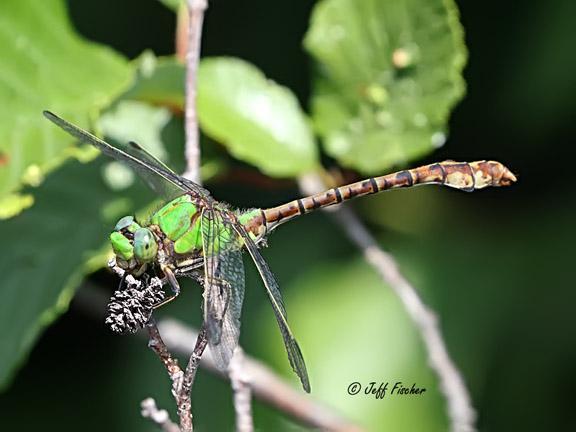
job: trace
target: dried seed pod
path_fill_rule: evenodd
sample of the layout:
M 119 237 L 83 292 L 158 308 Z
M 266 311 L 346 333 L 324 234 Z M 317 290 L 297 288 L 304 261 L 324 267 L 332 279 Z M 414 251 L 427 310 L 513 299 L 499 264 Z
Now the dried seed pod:
M 162 285 L 157 278 L 153 278 L 149 284 L 144 288 L 140 288 L 143 284 L 131 284 L 124 290 L 119 290 L 114 293 L 109 302 L 107 308 L 107 315 L 105 322 L 113 332 L 122 334 L 131 333 L 135 333 L 146 325 L 150 318 L 155 306 L 161 303 L 165 298 L 165 294 L 162 289 Z

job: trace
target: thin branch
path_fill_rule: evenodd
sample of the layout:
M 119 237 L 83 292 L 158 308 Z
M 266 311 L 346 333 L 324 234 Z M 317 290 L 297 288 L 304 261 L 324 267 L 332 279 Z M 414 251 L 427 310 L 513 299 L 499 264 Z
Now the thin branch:
M 185 118 L 186 142 L 185 150 L 186 164 L 185 177 L 199 184 L 201 183 L 200 168 L 200 152 L 198 122 L 196 105 L 197 87 L 197 73 L 200 51 L 203 18 L 207 5 L 207 0 L 188 0 L 188 40 L 186 60 L 186 95 Z
M 294 388 L 283 379 L 277 376 L 269 367 L 257 360 L 245 354 L 243 361 L 244 374 L 249 377 L 248 384 L 255 397 L 291 417 L 302 424 L 325 431 L 344 432 L 358 432 L 364 430 L 358 426 L 353 424 L 329 408 L 314 400 L 308 395 Z M 156 326 L 163 338 L 157 339 L 155 347 L 159 347 L 159 341 L 165 346 L 167 351 L 186 356 L 192 356 L 192 347 L 196 342 L 199 334 L 196 330 L 173 319 L 161 319 Z M 103 320 L 108 296 L 100 289 L 86 282 L 82 288 L 74 298 L 73 306 L 80 308 L 87 314 L 98 320 Z M 217 367 L 208 347 L 201 359 L 200 364 L 204 369 L 224 379 L 229 379 L 228 375 Z M 166 364 L 172 365 L 171 361 L 167 359 Z M 162 353 L 162 359 L 167 357 Z M 145 336 L 144 332 L 138 335 Z
M 439 379 L 440 389 L 447 401 L 450 430 L 454 432 L 470 432 L 476 430 L 475 425 L 476 414 L 471 402 L 471 398 L 465 384 L 461 374 L 448 353 L 446 345 L 438 325 L 437 315 L 425 305 L 415 289 L 401 273 L 398 265 L 393 256 L 383 251 L 355 213 L 349 207 L 340 206 L 329 212 L 343 229 L 348 236 L 358 247 L 363 253 L 365 258 L 375 269 L 400 299 L 409 315 L 418 329 L 426 347 L 428 355 L 428 363 Z M 322 181 L 317 175 L 300 179 L 300 188 L 304 194 L 309 195 L 325 189 Z
M 193 432 L 190 397 L 190 392 L 199 360 L 192 355 L 185 374 L 180 367 L 177 360 L 172 355 L 162 338 L 154 317 L 148 316 L 145 326 L 148 334 L 148 345 L 160 359 L 172 382 L 172 394 L 175 400 L 180 421 L 180 432 Z M 130 275 L 125 275 L 125 270 L 116 265 L 116 261 L 113 259 L 108 262 L 108 267 L 119 276 L 123 277 L 127 290 L 136 289 L 142 289 L 144 283 Z M 149 402 L 154 399 L 149 398 L 142 402 L 142 415 L 159 424 L 158 417 L 163 418 L 154 405 Z M 129 310 L 135 306 L 124 304 L 125 310 L 120 320 L 112 320 L 116 324 L 135 321 L 136 310 Z M 157 276 L 147 283 L 148 287 L 155 286 L 162 287 L 162 282 Z
M 180 432 L 180 428 L 176 424 L 172 422 L 167 411 L 162 409 L 158 408 L 154 399 L 152 398 L 148 398 L 143 400 L 141 404 L 141 414 L 144 418 L 148 418 L 159 427 L 162 431 L 167 432 Z
M 186 138 L 185 147 L 186 169 L 183 176 L 201 185 L 200 164 L 201 159 L 196 101 L 197 93 L 197 72 L 200 54 L 200 49 L 204 12 L 207 7 L 207 0 L 188 0 L 188 34 L 186 52 L 186 78 L 185 125 Z M 200 359 L 207 344 L 206 332 L 204 326 L 197 339 L 181 382 L 176 398 L 180 420 L 180 427 L 183 432 L 193 432 L 191 404 L 191 391 Z
M 172 382 L 172 393 L 177 405 L 177 410 L 180 420 L 180 429 L 184 432 L 189 432 L 193 430 L 192 423 L 192 419 L 190 407 L 190 399 L 182 396 L 183 391 L 184 373 L 178 364 L 177 360 L 173 358 L 162 338 L 154 319 L 152 317 L 146 327 L 149 338 L 149 346 L 157 355 L 165 367 Z
M 243 365 L 244 373 L 249 377 L 248 384 L 255 397 L 282 412 L 287 416 L 304 425 L 325 431 L 342 432 L 359 432 L 364 430 L 301 391 L 297 390 L 282 378 L 278 376 L 266 365 L 244 353 Z M 192 355 L 192 347 L 196 342 L 198 335 L 198 331 L 174 319 L 162 319 L 157 322 L 158 333 L 163 335 L 162 342 L 170 352 L 188 357 Z M 72 306 L 81 310 L 87 315 L 99 321 L 103 321 L 108 297 L 104 290 L 86 281 L 73 300 Z M 217 367 L 208 346 L 200 361 L 200 366 L 209 372 L 226 380 L 230 377 Z M 137 334 L 144 337 L 147 333 L 141 332 Z
M 182 375 L 182 371 L 177 360 L 173 358 L 162 338 L 154 319 L 150 319 L 146 327 L 148 333 L 149 341 L 148 345 L 157 355 L 166 369 L 171 378 L 176 379 L 178 375 Z
M 191 397 L 191 391 L 193 386 L 200 360 L 208 342 L 205 326 L 203 325 L 196 339 L 195 347 L 190 357 L 183 379 L 182 386 L 180 390 L 178 409 L 182 424 L 183 416 L 186 416 L 186 425 L 189 429 L 183 427 L 183 431 L 192 430 Z
M 253 432 L 254 428 L 252 412 L 252 397 L 251 390 L 249 385 L 250 381 L 250 377 L 246 372 L 244 365 L 244 361 L 245 357 L 242 348 L 238 347 L 235 351 L 234 355 L 230 363 L 228 373 L 234 394 L 234 406 L 236 417 L 236 432 Z
M 344 432 L 358 432 L 364 430 L 327 407 L 314 400 L 308 395 L 293 387 L 283 379 L 279 377 L 267 366 L 261 362 L 247 355 L 244 355 L 243 366 L 243 372 L 249 379 L 248 384 L 255 397 L 305 425 L 325 431 Z M 174 352 L 185 355 L 190 355 L 190 348 L 198 336 L 196 331 L 173 319 L 163 319 L 158 324 L 168 347 Z M 208 347 L 201 360 L 201 366 L 225 379 L 230 379 L 227 375 L 217 367 Z

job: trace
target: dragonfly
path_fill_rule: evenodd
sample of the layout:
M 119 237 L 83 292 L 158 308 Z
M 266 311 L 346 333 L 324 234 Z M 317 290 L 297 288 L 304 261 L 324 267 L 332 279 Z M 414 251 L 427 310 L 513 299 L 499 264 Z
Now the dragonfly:
M 110 236 L 110 243 L 118 266 L 134 277 L 142 276 L 150 269 L 160 271 L 173 293 L 162 304 L 177 297 L 180 291 L 178 277 L 200 274 L 200 281 L 204 287 L 203 316 L 209 346 L 217 364 L 226 369 L 237 345 L 240 333 L 240 321 L 245 285 L 242 251 L 247 251 L 260 275 L 278 324 L 292 369 L 298 376 L 305 391 L 310 392 L 310 382 L 302 352 L 288 323 L 286 310 L 278 283 L 259 250 L 269 234 L 281 224 L 305 214 L 359 197 L 393 189 L 432 184 L 447 186 L 468 192 L 489 187 L 509 186 L 517 180 L 514 174 L 502 164 L 496 161 L 455 162 L 445 161 L 363 180 L 292 201 L 273 208 L 238 210 L 214 199 L 206 189 L 176 173 L 138 144 L 131 142 L 126 144 L 112 145 L 48 111 L 44 111 L 45 117 L 80 141 L 93 145 L 106 155 L 120 161 L 136 171 L 153 190 L 167 200 L 166 204 L 154 213 L 146 223 L 138 223 L 133 216 L 125 216 L 119 220 Z

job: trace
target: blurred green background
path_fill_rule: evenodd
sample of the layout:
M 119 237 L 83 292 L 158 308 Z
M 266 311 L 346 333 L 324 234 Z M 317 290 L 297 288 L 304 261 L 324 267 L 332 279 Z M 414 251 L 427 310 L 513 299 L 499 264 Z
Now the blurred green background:
M 451 354 L 461 368 L 478 413 L 479 430 L 571 430 L 575 428 L 576 300 L 573 277 L 576 202 L 569 162 L 575 156 L 576 58 L 572 55 L 575 38 L 572 19 L 576 16 L 576 2 L 557 0 L 551 2 L 457 2 L 469 57 L 465 71 L 466 95 L 450 115 L 448 142 L 431 154 L 431 149 L 417 151 L 406 161 L 410 166 L 443 159 L 455 160 L 495 159 L 505 163 L 519 176 L 519 183 L 506 190 L 488 190 L 470 194 L 440 188 L 417 188 L 357 200 L 354 205 L 384 248 L 397 256 L 403 271 L 419 290 L 426 303 L 436 310 Z M 311 375 L 313 395 L 370 430 L 443 431 L 447 426 L 444 401 L 428 366 L 422 342 L 397 299 L 325 214 L 314 214 L 280 228 L 263 252 L 282 286 L 293 329 L 301 344 Z M 86 302 L 73 300 L 70 309 L 44 331 L 0 396 L 2 430 L 156 430 L 139 416 L 139 402 L 150 395 L 163 407 L 172 407 L 168 379 L 157 359 L 139 338 L 113 336 Z M 64 310 L 75 286 L 112 292 L 119 281 L 102 269 L 81 284 L 82 274 L 102 265 L 101 247 L 114 218 L 127 209 L 140 208 L 153 198 L 138 183 L 126 191 L 115 192 L 115 199 L 102 179 L 103 157 L 87 164 L 71 160 L 48 176 L 37 189 L 25 189 L 37 200 L 31 209 L 0 224 L 2 236 L 0 295 L 24 296 L 23 302 L 0 305 L 2 358 L 14 358 L 10 331 L 41 299 L 32 267 L 45 259 L 54 268 L 54 280 L 66 280 L 66 290 L 55 282 L 57 309 Z M 203 56 L 236 56 L 255 64 L 269 78 L 291 89 L 308 112 L 312 95 L 315 67 L 302 46 L 315 2 L 211 0 L 203 34 Z M 91 41 L 106 45 L 132 60 L 148 49 L 158 56 L 171 55 L 174 51 L 175 14 L 159 1 L 70 0 L 65 3 L 75 30 Z M 203 142 L 205 184 L 218 199 L 238 207 L 274 206 L 299 195 L 295 182 L 264 175 L 241 157 L 233 158 L 221 144 L 206 138 Z M 61 99 L 71 107 L 67 117 L 86 125 L 128 87 L 132 77 L 110 53 L 94 53 L 94 65 L 105 65 L 101 71 L 62 62 L 62 81 L 72 69 L 76 75 L 76 89 Z M 298 385 L 291 374 L 267 298 L 253 269 L 248 265 L 241 345 Z M 229 385 L 201 370 L 193 394 L 196 430 L 232 430 L 234 418 Z M 130 114 L 162 128 L 157 140 L 171 156 L 170 165 L 182 169 L 182 118 L 175 109 L 169 115 L 148 112 L 134 114 L 134 109 L 125 119 L 117 106 L 109 111 L 113 126 L 131 120 Z M 29 2 L 5 1 L 0 5 L 0 37 L 28 43 L 30 53 L 72 59 L 74 48 L 65 44 L 48 52 L 49 39 L 61 34 L 47 31 L 45 40 L 22 39 L 10 17 Z M 423 397 L 378 400 L 365 396 L 352 397 L 345 392 L 351 381 L 400 381 L 429 389 Z M 161 313 L 184 319 L 197 327 L 200 322 L 200 289 L 186 284 L 182 298 L 167 307 Z M 301 427 L 259 402 L 254 403 L 257 430 L 302 430 Z M 83 263 L 71 277 L 69 272 L 58 279 L 56 268 L 76 254 L 70 243 L 83 242 Z M 0 81 L 10 82 L 21 66 L 7 50 L 0 49 Z M 0 122 L 1 140 L 15 140 L 28 123 Z M 32 87 L 40 102 L 53 100 L 50 79 Z M 323 154 L 324 166 L 335 169 L 342 160 L 329 151 Z M 96 103 L 83 105 L 83 87 L 94 88 Z M 55 311 L 47 311 L 38 321 L 38 329 L 51 322 Z M 5 116 L 21 108 L 16 103 L 2 108 Z M 0 143 L 0 162 L 12 155 Z M 345 170 L 349 178 L 361 178 L 353 169 Z M 27 172 L 28 183 L 34 183 L 34 172 Z M 98 123 L 110 136 L 112 127 Z M 86 110 L 71 117 L 75 107 Z M 0 371 L 6 380 L 12 369 Z M 42 22 L 51 29 L 49 15 Z M 34 339 L 34 331 L 21 337 Z

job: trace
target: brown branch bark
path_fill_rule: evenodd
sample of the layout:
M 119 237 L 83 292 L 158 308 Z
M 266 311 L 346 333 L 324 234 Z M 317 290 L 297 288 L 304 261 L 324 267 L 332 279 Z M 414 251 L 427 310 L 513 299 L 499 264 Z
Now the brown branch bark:
M 186 164 L 185 177 L 201 185 L 200 166 L 200 153 L 198 119 L 196 106 L 197 86 L 197 72 L 200 54 L 201 43 L 202 25 L 205 11 L 207 7 L 207 0 L 188 0 L 188 34 L 186 52 L 186 85 L 185 118 L 186 141 L 185 148 Z
M 201 185 L 200 164 L 201 159 L 196 101 L 197 89 L 197 71 L 199 61 L 203 19 L 207 4 L 207 0 L 187 0 L 188 21 L 183 23 L 179 18 L 177 33 L 177 55 L 184 49 L 186 53 L 185 112 L 185 150 L 186 168 L 183 176 Z M 193 432 L 191 401 L 191 392 L 200 360 L 207 343 L 206 331 L 203 326 L 195 343 L 195 348 L 191 354 L 185 371 L 179 370 L 178 375 L 180 379 L 178 383 L 179 388 L 172 388 L 175 396 L 180 420 L 180 427 L 183 432 Z M 159 331 L 154 324 L 152 334 L 149 328 L 150 339 L 157 345 L 161 340 Z M 183 48 L 181 41 L 182 24 L 186 25 L 187 31 L 187 42 Z M 155 350 L 163 362 L 165 362 L 167 349 L 162 341 L 163 350 Z
M 185 418 L 187 430 L 183 427 L 183 431 L 193 430 L 192 424 L 191 401 L 191 392 L 195 379 L 200 360 L 208 342 L 205 328 L 203 325 L 197 337 L 194 349 L 191 355 L 183 377 L 182 386 L 180 390 L 180 400 L 178 406 L 178 410 L 181 420 L 181 428 L 182 426 L 182 419 Z
M 360 426 L 354 424 L 330 408 L 315 400 L 310 396 L 295 388 L 274 373 L 268 366 L 244 353 L 242 369 L 247 377 L 247 384 L 250 388 L 253 395 L 263 402 L 277 409 L 301 424 L 324 431 L 341 432 L 359 432 L 363 430 Z M 198 335 L 198 331 L 173 319 L 162 319 L 156 325 L 164 347 L 161 348 L 163 354 L 164 348 L 169 352 L 188 357 L 192 355 L 192 348 L 196 342 Z M 74 298 L 72 306 L 81 310 L 86 314 L 100 321 L 104 320 L 104 313 L 109 296 L 101 289 L 86 282 Z M 209 372 L 225 379 L 229 379 L 228 375 L 217 367 L 212 357 L 208 346 L 200 361 L 200 366 Z M 141 331 L 140 336 L 145 337 L 149 335 Z M 166 364 L 172 365 L 171 360 L 166 360 Z
M 261 362 L 245 354 L 242 369 L 244 374 L 248 377 L 247 383 L 255 397 L 274 407 L 288 416 L 307 426 L 325 431 L 342 432 L 358 432 L 363 430 L 360 426 L 356 425 L 301 391 L 294 388 L 283 379 L 277 376 L 271 369 Z M 192 345 L 197 337 L 197 332 L 173 319 L 164 319 L 158 324 L 166 342 L 171 351 L 185 355 L 190 355 Z M 227 374 L 217 368 L 208 347 L 201 360 L 201 366 L 225 379 L 230 379 Z
M 193 380 L 186 376 L 178 364 L 178 360 L 174 359 L 163 340 L 153 317 L 148 323 L 146 327 L 148 333 L 149 341 L 148 345 L 157 355 L 165 367 L 172 382 L 172 393 L 177 405 L 177 410 L 180 421 L 180 430 L 183 432 L 192 432 L 193 430 L 190 397 L 190 390 Z M 184 385 L 188 380 L 188 386 Z

